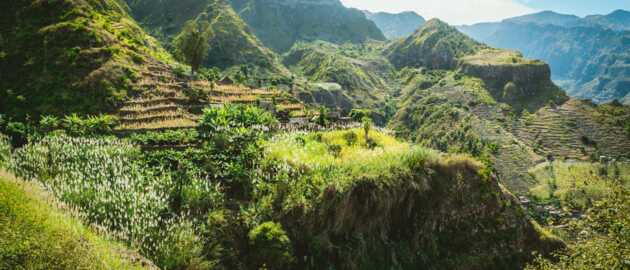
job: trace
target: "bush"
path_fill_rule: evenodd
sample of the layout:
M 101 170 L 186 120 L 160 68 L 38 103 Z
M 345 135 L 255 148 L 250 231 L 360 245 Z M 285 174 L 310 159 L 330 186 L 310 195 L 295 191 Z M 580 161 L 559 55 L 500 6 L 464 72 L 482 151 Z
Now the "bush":
M 357 143 L 358 139 L 358 135 L 353 131 L 349 131 L 345 133 L 344 133 L 343 137 L 346 142 L 348 146 L 353 146 Z
M 211 262 L 206 260 L 203 255 L 203 241 L 197 236 L 192 223 L 183 220 L 176 223 L 169 228 L 164 230 L 169 232 L 159 248 L 156 262 L 165 270 L 178 270 L 182 269 L 191 270 L 205 270 L 212 269 L 216 262 Z
M 4 169 L 7 164 L 10 158 L 11 152 L 11 148 L 10 144 L 9 139 L 8 137 L 0 133 L 0 169 Z
M 45 134 L 53 131 L 60 128 L 61 126 L 61 122 L 57 117 L 53 116 L 43 116 L 40 120 L 39 124 L 40 126 L 40 130 Z
M 109 115 L 90 116 L 83 118 L 76 114 L 72 114 L 64 117 L 62 121 L 62 126 L 70 136 L 86 136 L 103 135 L 107 135 L 111 134 L 114 128 L 118 124 L 118 120 L 115 116 Z
M 530 270 L 556 270 L 589 269 L 630 269 L 630 216 L 626 213 L 630 213 L 630 191 L 617 182 L 615 189 L 609 197 L 599 202 L 589 211 L 587 220 L 577 226 L 577 230 L 590 237 L 580 240 L 568 250 L 559 253 L 553 261 L 540 257 L 531 265 L 525 269 Z
M 337 144 L 330 144 L 332 145 L 328 145 L 328 150 L 331 155 L 335 157 L 339 157 L 341 153 L 342 149 L 342 146 Z
M 265 222 L 251 230 L 248 235 L 250 245 L 253 251 L 251 257 L 251 263 L 254 269 L 288 269 L 288 268 L 294 260 L 292 253 L 292 248 L 290 240 L 280 224 L 273 222 Z

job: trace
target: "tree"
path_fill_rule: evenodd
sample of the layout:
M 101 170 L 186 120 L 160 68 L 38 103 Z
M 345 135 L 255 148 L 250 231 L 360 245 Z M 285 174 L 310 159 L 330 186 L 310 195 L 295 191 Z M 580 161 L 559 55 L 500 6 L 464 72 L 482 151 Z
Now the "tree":
M 364 117 L 362 120 L 362 125 L 363 127 L 366 144 L 368 144 L 369 138 L 369 133 L 372 127 L 372 122 L 370 118 L 368 117 Z
M 175 38 L 174 42 L 177 52 L 178 57 L 183 61 L 190 65 L 192 74 L 194 74 L 199 68 L 202 62 L 204 61 L 208 54 L 210 46 L 209 41 L 213 34 L 210 23 L 207 20 L 207 14 L 203 13 L 197 19 L 188 21 L 179 35 Z

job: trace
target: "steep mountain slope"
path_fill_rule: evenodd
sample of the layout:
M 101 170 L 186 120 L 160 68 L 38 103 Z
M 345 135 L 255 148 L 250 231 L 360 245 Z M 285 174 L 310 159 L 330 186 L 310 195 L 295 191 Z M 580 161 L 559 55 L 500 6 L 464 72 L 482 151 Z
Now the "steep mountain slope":
M 436 69 L 452 69 L 457 66 L 458 58 L 468 55 L 473 54 L 485 46 L 459 33 L 456 29 L 437 19 L 432 19 L 419 29 L 410 37 L 392 43 L 384 52 L 393 65 L 398 68 L 407 67 L 424 67 Z
M 563 246 L 563 243 L 541 230 L 539 226 L 528 219 L 513 195 L 503 189 L 484 166 L 466 157 L 455 155 L 446 155 L 398 141 L 391 137 L 375 131 L 369 132 L 369 138 L 379 146 L 373 149 L 366 148 L 362 130 L 353 130 L 308 134 L 296 134 L 281 136 L 273 140 L 266 149 L 269 158 L 291 168 L 296 181 L 288 181 L 282 189 L 276 189 L 260 201 L 274 202 L 283 213 L 277 215 L 295 247 L 296 265 L 292 269 L 520 269 L 531 256 L 532 251 L 546 253 Z M 359 138 L 352 144 L 347 144 L 350 132 Z M 326 151 L 337 144 L 341 151 Z
M 284 57 L 284 63 L 298 73 L 306 77 L 312 83 L 335 83 L 341 86 L 337 101 L 318 98 L 321 94 L 317 87 L 308 91 L 304 91 L 298 94 L 302 100 L 314 100 L 323 105 L 348 112 L 353 108 L 359 107 L 376 109 L 383 104 L 392 87 L 389 83 L 393 77 L 394 69 L 384 57 L 380 56 L 378 48 L 367 45 L 358 46 L 348 45 L 342 46 L 324 42 L 316 42 L 312 43 L 297 43 Z M 341 100 L 349 100 L 349 103 L 337 102 Z M 380 45 L 372 44 L 377 47 Z
M 252 29 L 256 35 L 264 44 L 278 52 L 285 52 L 291 48 L 296 41 L 309 41 L 322 40 L 334 43 L 360 43 L 371 39 L 378 40 L 386 40 L 383 35 L 373 22 L 369 21 L 361 11 L 344 7 L 339 0 L 319 0 L 315 1 L 303 0 L 229 0 L 237 12 Z
M 523 18 L 512 19 L 497 23 L 486 23 L 460 27 L 460 30 L 474 38 L 495 47 L 520 50 L 525 56 L 543 60 L 550 64 L 553 78 L 572 96 L 592 99 L 598 103 L 611 101 L 615 99 L 623 100 L 630 92 L 629 84 L 630 80 L 630 32 L 624 31 L 616 31 L 588 22 L 583 19 L 574 25 L 562 25 L 557 18 L 554 24 L 541 24 L 544 20 L 532 15 L 527 20 Z
M 593 15 L 585 17 L 584 19 L 587 23 L 599 25 L 615 30 L 624 31 L 630 31 L 630 12 L 625 10 L 617 10 L 607 15 Z
M 222 69 L 226 69 L 242 65 L 249 65 L 257 69 L 262 73 L 274 73 L 285 74 L 286 70 L 279 62 L 276 55 L 264 46 L 260 42 L 243 21 L 224 0 L 190 0 L 186 1 L 168 0 L 159 2 L 147 0 L 127 0 L 134 16 L 149 32 L 158 37 L 168 45 L 180 31 L 187 20 L 194 19 L 203 14 L 210 21 L 214 35 L 209 42 L 211 43 L 208 56 L 203 66 L 210 67 L 218 67 Z
M 128 16 L 125 4 L 115 0 L 73 0 L 71 1 L 27 1 L 11 2 L 3 1 L 0 6 L 4 14 L 0 20 L 0 112 L 19 119 L 29 117 L 36 118 L 41 114 L 52 114 L 61 115 L 73 112 L 90 113 L 94 114 L 113 110 L 122 101 L 136 90 L 132 86 L 140 66 L 145 62 L 152 59 L 169 61 L 169 55 Z
M 624 130 L 630 118 L 629 108 L 618 105 L 595 105 L 587 102 L 570 99 L 551 81 L 549 66 L 540 61 L 524 59 L 519 53 L 489 48 L 471 41 L 456 43 L 452 40 L 467 40 L 457 31 L 451 28 L 448 35 L 424 35 L 433 31 L 428 24 L 407 40 L 405 50 L 390 50 L 390 57 L 399 52 L 416 51 L 420 48 L 431 48 L 431 44 L 468 44 L 472 46 L 459 46 L 465 50 L 460 57 L 453 57 L 458 53 L 443 53 L 439 50 L 425 50 L 436 55 L 448 55 L 451 63 L 449 70 L 435 69 L 445 67 L 427 61 L 413 62 L 401 71 L 399 80 L 402 87 L 399 98 L 399 110 L 390 125 L 399 134 L 423 145 L 449 152 L 462 152 L 470 154 L 492 164 L 502 182 L 513 192 L 526 193 L 535 181 L 528 173 L 529 168 L 549 157 L 586 160 L 596 159 L 601 155 L 627 159 L 626 149 L 630 144 L 630 129 Z M 448 25 L 439 25 L 439 29 L 449 29 Z M 602 121 L 608 117 L 612 121 Z M 449 49 L 458 46 L 445 46 Z
M 416 13 L 411 11 L 407 12 L 395 13 L 397 14 L 382 12 L 372 13 L 368 11 L 364 11 L 368 19 L 372 20 L 383 33 L 387 39 L 396 39 L 406 37 L 412 34 L 426 22 L 424 18 Z

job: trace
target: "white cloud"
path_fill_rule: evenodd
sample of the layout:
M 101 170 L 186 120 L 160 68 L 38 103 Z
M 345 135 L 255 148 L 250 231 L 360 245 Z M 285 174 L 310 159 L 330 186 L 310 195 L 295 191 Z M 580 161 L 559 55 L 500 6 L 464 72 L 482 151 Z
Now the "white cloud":
M 346 6 L 375 11 L 398 12 L 412 10 L 428 19 L 433 18 L 438 18 L 451 24 L 470 24 L 479 22 L 496 21 L 506 18 L 522 15 L 535 12 L 535 10 L 513 0 L 341 0 Z

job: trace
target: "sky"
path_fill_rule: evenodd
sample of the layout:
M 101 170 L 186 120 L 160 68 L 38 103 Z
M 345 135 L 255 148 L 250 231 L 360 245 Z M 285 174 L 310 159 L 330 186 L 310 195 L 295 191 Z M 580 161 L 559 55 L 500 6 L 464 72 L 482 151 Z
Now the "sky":
M 499 21 L 506 18 L 547 10 L 551 10 L 556 12 L 581 16 L 596 14 L 607 14 L 617 9 L 623 9 L 630 10 L 630 0 L 341 0 L 346 6 L 373 11 L 397 12 L 413 10 L 427 19 L 438 18 L 454 25 L 469 24 L 480 22 Z

